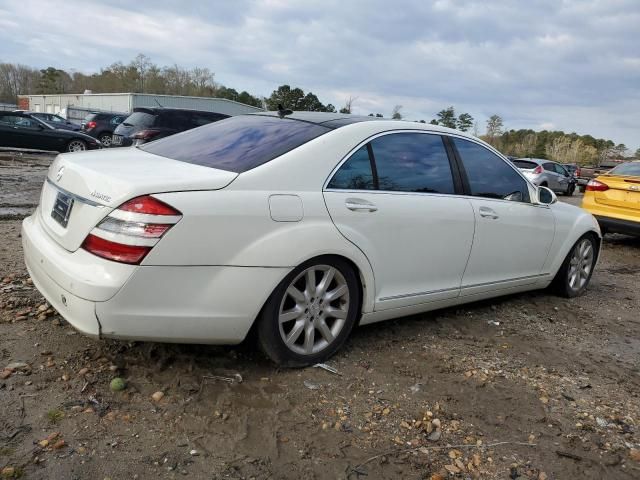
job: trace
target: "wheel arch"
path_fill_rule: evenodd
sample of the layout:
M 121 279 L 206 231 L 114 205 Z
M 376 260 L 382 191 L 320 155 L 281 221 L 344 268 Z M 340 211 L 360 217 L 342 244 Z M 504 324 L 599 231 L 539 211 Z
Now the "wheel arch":
M 343 253 L 329 253 L 329 252 L 311 256 L 301 261 L 284 274 L 273 287 L 271 292 L 264 301 L 254 318 L 253 318 L 251 326 L 245 338 L 254 341 L 256 337 L 256 330 L 258 322 L 269 300 L 282 281 L 290 274 L 292 270 L 303 264 L 319 259 L 329 257 L 339 259 L 346 262 L 353 270 L 356 274 L 359 291 L 361 298 L 358 308 L 356 327 L 360 324 L 363 313 L 373 311 L 374 282 L 372 270 L 369 276 L 366 269 L 362 269 L 358 262 Z M 369 301 L 370 307 L 367 306 Z M 370 266 L 367 261 L 367 266 Z
M 572 206 L 563 203 L 563 208 L 559 211 L 554 211 L 556 218 L 556 235 L 544 271 L 549 273 L 555 278 L 563 263 L 566 257 L 577 242 L 586 235 L 590 234 L 595 237 L 597 245 L 596 262 L 599 260 L 602 241 L 602 235 L 597 222 L 593 216 L 585 211 L 582 211 L 579 215 L 575 215 L 574 208 L 564 208 Z

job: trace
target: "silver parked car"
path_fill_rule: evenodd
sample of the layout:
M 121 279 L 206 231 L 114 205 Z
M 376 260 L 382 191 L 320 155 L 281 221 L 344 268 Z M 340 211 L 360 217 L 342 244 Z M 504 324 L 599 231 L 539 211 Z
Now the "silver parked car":
M 547 187 L 557 193 L 568 195 L 573 195 L 576 185 L 575 177 L 566 169 L 561 164 L 544 159 L 526 158 L 518 158 L 512 160 L 515 166 L 521 170 L 523 174 L 537 186 L 542 186 Z

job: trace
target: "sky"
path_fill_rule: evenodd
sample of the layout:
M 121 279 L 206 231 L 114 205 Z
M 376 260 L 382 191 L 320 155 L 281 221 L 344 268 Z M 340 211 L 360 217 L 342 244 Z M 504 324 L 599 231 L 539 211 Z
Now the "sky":
M 279 85 L 288 84 L 316 94 L 322 102 L 342 107 L 351 96 L 354 114 L 381 113 L 389 117 L 395 105 L 401 105 L 405 119 L 430 121 L 438 111 L 453 105 L 458 113 L 467 112 L 474 116 L 482 134 L 488 117 L 495 113 L 502 117 L 506 128 L 556 129 L 610 139 L 634 150 L 640 146 L 640 0 L 304 0 L 246 0 L 220 1 L 116 0 L 102 1 L 0 0 L 0 62 L 20 63 L 41 68 L 48 66 L 91 73 L 120 60 L 126 63 L 142 52 L 156 64 L 209 67 L 218 83 L 266 97 Z

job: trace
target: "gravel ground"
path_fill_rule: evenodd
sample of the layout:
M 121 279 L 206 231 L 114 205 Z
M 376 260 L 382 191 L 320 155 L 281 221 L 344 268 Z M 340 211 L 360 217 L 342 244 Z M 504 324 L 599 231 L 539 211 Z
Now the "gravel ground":
M 544 292 L 521 294 L 358 328 L 343 350 L 329 362 L 340 374 L 321 369 L 281 370 L 273 367 L 249 343 L 231 348 L 134 342 L 94 341 L 78 334 L 46 304 L 30 282 L 22 261 L 19 218 L 36 204 L 48 158 L 0 158 L 0 370 L 0 468 L 3 476 L 45 479 L 249 478 L 320 479 L 398 478 L 421 479 L 467 478 L 524 479 L 640 479 L 640 329 L 638 275 L 640 267 L 640 239 L 606 236 L 601 261 L 586 295 L 569 301 Z M 115 376 L 126 380 L 126 389 L 112 392 L 109 384 Z

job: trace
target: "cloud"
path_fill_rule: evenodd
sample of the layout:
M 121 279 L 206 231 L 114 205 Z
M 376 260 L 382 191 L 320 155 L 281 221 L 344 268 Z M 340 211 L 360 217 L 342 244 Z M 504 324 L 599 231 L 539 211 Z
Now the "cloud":
M 243 0 L 231 2 L 210 2 L 155 0 L 92 2 L 69 0 L 53 5 L 47 0 L 24 0 L 20 2 L 0 1 L 0 59 L 7 61 L 93 72 L 116 61 L 128 61 L 141 51 L 158 63 L 209 67 L 221 83 L 267 96 L 279 84 L 288 83 L 316 93 L 322 100 L 340 107 L 348 97 L 357 97 L 354 111 L 365 114 L 378 112 L 389 115 L 394 105 L 402 105 L 406 118 L 430 120 L 441 109 L 453 104 L 459 112 L 470 112 L 481 123 L 494 113 L 501 115 L 508 128 L 535 128 L 546 123 L 560 129 L 610 138 L 636 148 L 640 143 L 637 126 L 640 122 L 640 30 L 640 4 L 635 0 L 544 0 L 533 2 L 454 0 L 408 0 L 392 3 L 382 0 L 357 1 L 315 0 L 294 3 L 282 0 Z

